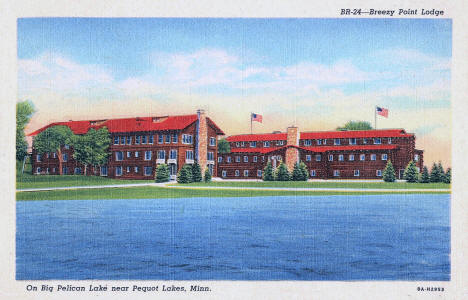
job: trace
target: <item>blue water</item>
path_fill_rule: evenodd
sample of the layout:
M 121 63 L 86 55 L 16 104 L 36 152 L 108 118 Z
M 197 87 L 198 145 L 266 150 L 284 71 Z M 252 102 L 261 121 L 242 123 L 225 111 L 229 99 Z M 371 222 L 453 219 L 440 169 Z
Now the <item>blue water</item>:
M 56 201 L 29 201 L 17 202 L 17 224 L 16 253 L 17 279 L 153 279 L 174 280 L 217 279 L 236 280 L 450 280 L 450 196 L 445 194 L 423 195 L 339 196 L 228 198 Z

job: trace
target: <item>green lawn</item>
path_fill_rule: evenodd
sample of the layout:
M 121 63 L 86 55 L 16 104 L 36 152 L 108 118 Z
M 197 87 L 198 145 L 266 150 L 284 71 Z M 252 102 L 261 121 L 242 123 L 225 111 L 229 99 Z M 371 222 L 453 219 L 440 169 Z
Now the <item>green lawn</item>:
M 203 182 L 186 184 L 184 185 L 197 186 L 208 186 L 231 187 L 277 187 L 300 188 L 361 188 L 384 189 L 450 189 L 450 184 L 440 183 L 416 183 L 396 182 L 392 183 L 382 182 L 309 182 L 268 182 L 256 181 L 248 182 L 228 181 L 218 182 L 214 181 L 207 183 Z
M 68 190 L 47 191 L 33 192 L 17 192 L 17 201 L 34 200 L 68 200 L 123 199 L 134 199 L 177 198 L 212 197 L 244 197 L 267 196 L 284 196 L 289 195 L 296 196 L 311 195 L 309 196 L 332 195 L 364 194 L 369 195 L 395 193 L 391 192 L 314 192 L 286 191 L 269 191 L 247 190 L 227 190 L 189 189 L 166 188 L 143 186 L 144 187 L 114 188 L 90 189 Z M 398 193 L 405 194 L 403 191 Z

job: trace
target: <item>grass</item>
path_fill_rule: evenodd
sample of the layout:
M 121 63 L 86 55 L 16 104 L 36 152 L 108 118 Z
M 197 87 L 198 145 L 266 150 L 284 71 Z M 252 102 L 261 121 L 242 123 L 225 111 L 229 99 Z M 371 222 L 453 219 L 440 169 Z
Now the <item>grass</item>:
M 36 192 L 17 192 L 17 201 L 44 200 L 71 200 L 124 199 L 145 199 L 168 198 L 184 198 L 207 197 L 211 198 L 218 197 L 247 197 L 270 196 L 302 196 L 307 195 L 311 196 L 334 195 L 356 195 L 363 194 L 367 195 L 386 194 L 396 194 L 393 192 L 326 192 L 319 191 L 315 192 L 293 191 L 275 191 L 241 190 L 225 190 L 221 189 L 217 190 L 207 189 L 184 189 L 153 187 L 144 186 L 140 187 L 91 189 L 69 190 L 44 191 Z M 406 194 L 406 192 L 397 192 L 400 194 Z M 445 192 L 436 192 L 440 194 Z
M 209 183 L 202 182 L 186 184 L 192 186 L 206 186 L 229 187 L 276 187 L 299 188 L 361 188 L 384 189 L 449 189 L 451 184 L 439 183 L 418 183 L 396 182 L 392 183 L 382 182 L 323 182 L 271 182 L 254 181 L 250 182 L 245 181 L 241 182 L 235 181 L 228 181 L 218 182 L 214 181 Z

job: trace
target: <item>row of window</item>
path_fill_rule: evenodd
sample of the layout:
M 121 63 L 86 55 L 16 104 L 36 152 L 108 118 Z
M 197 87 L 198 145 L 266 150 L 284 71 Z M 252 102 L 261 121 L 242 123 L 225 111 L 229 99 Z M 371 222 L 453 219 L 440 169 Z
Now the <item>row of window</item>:
M 115 154 L 115 160 L 118 161 L 122 161 L 124 158 L 124 152 L 122 151 L 116 151 Z M 194 154 L 193 150 L 186 150 L 185 154 L 185 158 L 188 160 L 193 160 L 194 158 Z M 166 151 L 164 150 L 159 150 L 155 153 L 157 153 L 157 159 L 166 159 Z M 169 158 L 170 159 L 177 159 L 177 150 L 173 149 L 168 152 Z M 144 151 L 144 160 L 151 160 L 153 151 L 148 150 L 150 151 Z M 207 152 L 207 160 L 209 160 L 213 161 L 214 159 L 214 152 Z M 132 157 L 132 152 L 130 151 L 126 151 L 126 155 L 127 159 Z M 140 152 L 136 150 L 133 154 L 136 159 L 140 156 Z
M 135 145 L 146 144 L 154 144 L 154 135 L 139 135 L 135 136 L 114 136 L 113 145 L 132 145 L 133 142 Z M 178 134 L 157 134 L 158 140 L 158 144 L 162 144 L 164 143 L 168 144 L 172 143 L 174 144 L 178 143 Z M 193 135 L 186 134 L 182 134 L 182 144 L 193 144 Z M 216 146 L 216 138 L 210 136 L 209 141 L 209 146 Z
M 226 158 L 226 162 L 228 163 L 232 163 L 231 156 L 227 156 Z M 235 162 L 241 162 L 241 156 L 235 156 Z M 243 156 L 243 162 L 249 162 L 249 157 L 247 156 Z M 252 156 L 252 162 L 258 162 L 258 157 L 256 156 Z M 220 156 L 218 158 L 218 163 L 222 163 L 223 162 L 223 158 L 224 157 Z M 262 157 L 262 162 L 266 161 L 265 160 L 265 158 L 263 155 Z
M 310 140 L 303 140 L 303 145 L 306 146 L 312 146 L 313 142 L 314 141 L 315 141 L 315 145 L 327 145 L 327 139 L 318 139 L 314 140 L 308 139 Z M 371 139 L 367 138 L 363 138 L 358 140 L 361 140 L 362 144 L 370 144 L 371 141 L 373 141 L 373 144 L 378 145 L 382 144 L 382 138 L 373 138 Z M 351 145 L 357 145 L 358 139 L 356 138 L 349 138 L 348 140 L 348 144 Z M 332 139 L 333 141 L 333 145 L 341 145 L 343 139 L 335 138 L 337 139 Z M 392 143 L 392 139 L 388 138 L 386 143 L 391 144 Z
M 137 166 L 131 167 L 133 166 L 126 166 L 125 169 L 126 173 L 133 173 L 137 174 L 140 172 L 140 168 Z M 146 176 L 151 176 L 153 171 L 153 167 L 149 166 L 144 166 L 143 169 L 143 175 Z M 115 176 L 122 176 L 123 174 L 124 168 L 121 166 L 116 166 L 115 169 Z M 107 167 L 101 167 L 101 176 L 107 176 L 108 172 Z
M 348 161 L 354 161 L 356 155 L 352 154 L 348 154 Z M 360 154 L 359 156 L 359 160 L 364 162 L 366 158 L 366 154 Z M 377 159 L 377 155 L 375 154 L 370 154 L 370 160 L 372 161 L 376 161 Z M 343 154 L 339 154 L 338 157 L 338 161 L 343 161 L 345 160 L 345 156 Z M 386 161 L 388 158 L 388 154 L 381 154 L 381 160 L 382 160 Z M 333 161 L 334 159 L 334 155 L 330 154 L 329 156 L 328 154 L 328 161 Z M 316 161 L 321 161 L 322 157 L 321 155 L 316 155 L 315 158 Z M 311 155 L 306 155 L 306 161 L 311 161 L 312 159 Z
M 53 174 L 57 173 L 57 169 L 55 167 L 53 168 L 45 168 L 44 171 L 41 167 L 37 167 L 36 169 L 36 173 L 39 174 L 43 172 L 44 172 L 47 174 L 51 173 Z M 62 166 L 62 173 L 63 175 L 67 175 L 71 173 L 70 172 L 69 167 L 64 166 L 63 168 Z M 81 175 L 82 173 L 82 169 L 81 167 L 77 167 L 73 169 L 75 175 Z
M 249 175 L 249 170 L 243 170 L 243 175 L 244 177 L 248 177 Z M 222 170 L 222 176 L 223 178 L 227 177 L 227 172 L 226 170 Z M 257 170 L 257 177 L 262 177 L 262 170 Z M 235 176 L 238 177 L 240 176 L 240 170 L 235 170 Z
M 335 177 L 339 177 L 340 175 L 340 170 L 334 170 L 333 172 L 333 176 Z M 353 170 L 353 174 L 355 177 L 359 177 L 360 175 L 360 170 Z M 376 175 L 377 177 L 381 177 L 382 175 L 382 170 L 376 170 Z M 311 172 L 311 176 L 314 176 L 316 175 L 312 175 L 312 173 Z
M 281 146 L 285 145 L 285 141 L 284 140 L 280 140 L 278 141 L 264 141 L 263 143 L 263 147 L 269 147 L 275 143 L 277 146 Z M 246 142 L 237 142 L 235 143 L 236 147 L 244 147 L 246 146 Z M 250 147 L 253 148 L 257 147 L 257 141 L 252 141 L 248 143 Z

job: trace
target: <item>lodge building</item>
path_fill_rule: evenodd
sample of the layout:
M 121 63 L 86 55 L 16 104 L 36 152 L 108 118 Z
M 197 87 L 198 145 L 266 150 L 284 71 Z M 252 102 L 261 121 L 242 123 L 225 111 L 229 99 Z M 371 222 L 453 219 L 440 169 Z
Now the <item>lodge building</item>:
M 299 132 L 296 126 L 289 127 L 286 132 L 275 132 L 267 134 L 247 134 L 230 136 L 226 138 L 230 145 L 230 153 L 218 153 L 218 139 L 225 134 L 201 109 L 196 114 L 190 115 L 80 121 L 58 122 L 50 124 L 30 134 L 32 137 L 52 126 L 61 125 L 67 126 L 76 134 L 84 134 L 92 128 L 96 129 L 107 127 L 111 136 L 110 154 L 106 165 L 91 169 L 87 174 L 126 179 L 153 179 L 158 164 L 168 164 L 171 179 L 175 179 L 178 172 L 184 164 L 192 164 L 196 161 L 200 164 L 203 173 L 207 167 L 212 175 L 225 179 L 261 179 L 263 171 L 269 161 L 275 169 L 283 161 L 291 172 L 295 163 L 301 161 L 305 163 L 309 171 L 309 177 L 313 179 L 381 179 L 388 160 L 391 160 L 398 178 L 402 179 L 404 170 L 412 159 L 420 170 L 423 166 L 423 151 L 415 148 L 415 135 L 402 129 L 365 130 L 361 131 L 331 131 Z M 37 153 L 33 145 L 32 162 L 33 174 L 83 174 L 83 166 L 73 159 L 73 149 L 66 145 L 61 148 L 62 163 L 58 160 L 57 153 Z

